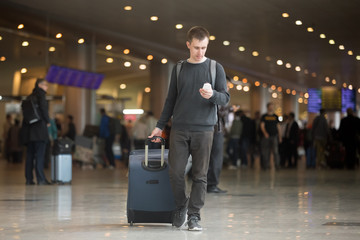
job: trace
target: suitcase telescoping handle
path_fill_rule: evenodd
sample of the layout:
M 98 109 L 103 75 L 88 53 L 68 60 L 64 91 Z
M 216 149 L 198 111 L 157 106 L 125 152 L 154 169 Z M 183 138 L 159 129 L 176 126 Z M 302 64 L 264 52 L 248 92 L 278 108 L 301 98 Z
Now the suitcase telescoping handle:
M 152 140 L 157 139 L 157 138 L 161 140 L 161 168 L 164 164 L 164 160 L 165 144 L 165 139 L 159 136 L 155 136 L 151 138 L 147 138 L 145 142 L 145 166 L 148 167 L 148 156 L 149 142 Z

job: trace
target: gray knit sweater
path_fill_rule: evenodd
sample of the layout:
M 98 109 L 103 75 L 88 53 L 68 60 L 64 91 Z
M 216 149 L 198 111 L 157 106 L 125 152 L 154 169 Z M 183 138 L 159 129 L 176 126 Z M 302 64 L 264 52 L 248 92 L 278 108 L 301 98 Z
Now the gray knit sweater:
M 200 95 L 199 90 L 205 82 L 211 84 L 210 59 L 206 59 L 206 62 L 195 64 L 184 61 L 177 81 L 176 74 L 176 64 L 173 69 L 167 97 L 161 116 L 157 124 L 158 128 L 163 129 L 164 127 L 172 116 L 172 129 L 186 131 L 212 131 L 217 121 L 216 109 L 216 105 L 225 105 L 229 102 L 230 96 L 227 90 L 225 73 L 223 68 L 218 62 L 216 65 L 216 76 L 215 85 L 213 91 L 213 96 L 209 99 L 205 99 Z

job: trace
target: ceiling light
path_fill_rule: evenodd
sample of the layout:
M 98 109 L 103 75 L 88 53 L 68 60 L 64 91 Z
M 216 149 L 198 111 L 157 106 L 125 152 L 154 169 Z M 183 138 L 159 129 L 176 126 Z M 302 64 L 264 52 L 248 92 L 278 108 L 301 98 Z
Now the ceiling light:
M 360 87 L 358 90 L 358 93 L 360 93 Z
M 360 60 L 360 55 L 357 55 L 356 58 L 358 60 Z
M 152 55 L 148 55 L 147 58 L 147 60 L 151 61 L 152 59 L 153 61 L 153 56 Z
M 303 98 L 299 98 L 298 101 L 298 103 L 301 103 L 299 104 L 303 103 Z
M 294 23 L 299 26 L 302 25 L 302 21 L 300 20 L 298 20 Z
M 266 85 L 268 84 L 264 83 L 262 84 L 263 88 L 266 88 L 268 86 Z
M 306 98 L 304 101 L 304 104 L 308 104 L 308 100 Z
M 242 52 L 245 51 L 245 47 L 241 46 L 237 49 Z
M 296 94 L 296 90 L 294 90 L 290 93 L 293 93 L 291 94 L 295 96 Z
M 309 32 L 314 32 L 314 29 L 312 27 L 308 27 L 307 30 Z
M 2 36 L 0 36 L 0 42 L 2 40 Z
M 260 55 L 259 54 L 257 51 L 253 51 L 252 54 L 252 55 L 256 57 Z
M 234 81 L 238 81 L 239 79 L 239 77 L 238 76 L 234 76 L 233 79 Z
M 6 61 L 6 57 L 5 56 L 1 56 L 0 59 L 1 63 L 2 62 Z
M 248 82 L 247 78 L 243 78 L 242 81 L 243 83 L 247 83 Z
M 278 96 L 279 95 L 275 92 L 272 93 L 272 98 L 277 98 Z
M 134 115 L 134 114 L 136 115 L 140 115 L 144 113 L 144 110 L 142 109 L 124 109 L 123 112 L 123 114 L 127 115 L 128 114 Z
M 217 38 L 213 35 L 212 34 L 209 38 L 209 40 L 213 41 L 214 40 Z
M 270 56 L 266 56 L 265 59 L 266 61 L 270 62 L 271 61 L 271 57 Z
M 271 87 L 272 90 L 275 90 L 276 88 L 275 84 L 274 86 L 273 84 Z
M 330 82 L 330 78 L 329 77 L 325 77 L 325 81 L 328 82 Z
M 150 19 L 152 21 L 158 21 L 159 18 L 156 16 L 151 16 Z
M 282 64 L 283 66 L 283 61 L 281 60 L 277 60 L 277 65 L 281 66 Z
M 336 42 L 332 39 L 330 39 L 329 42 L 329 44 L 334 45 L 335 43 Z
M 21 70 L 21 74 L 22 72 L 23 74 L 27 72 L 28 71 L 27 68 L 22 68 Z
M 165 58 L 163 58 L 161 61 L 161 63 L 165 64 L 169 61 Z
M 279 86 L 277 89 L 278 92 L 282 92 L 282 87 Z
M 305 98 L 309 98 L 309 93 L 305 93 L 304 96 Z
M 85 41 L 85 39 L 81 38 L 79 40 L 78 38 L 78 43 L 81 44 L 83 44 Z
M 344 45 L 339 45 L 339 49 L 342 50 L 346 49 L 345 48 Z
M 132 10 L 132 6 L 125 6 L 124 9 L 126 11 L 131 11 Z
M 295 71 L 300 72 L 301 71 L 301 67 L 300 66 L 296 66 L 295 69 Z
M 123 53 L 126 55 L 130 53 L 130 50 L 128 49 L 124 49 Z
M 250 87 L 248 86 L 244 86 L 243 89 L 243 91 L 248 92 L 250 89 Z
M 182 29 L 183 27 L 183 25 L 182 24 L 178 24 L 174 27 L 176 27 L 176 29 Z
M 151 92 L 151 88 L 149 87 L 147 87 L 143 90 L 147 93 L 150 93 Z
M 26 47 L 29 46 L 29 42 L 27 41 L 23 41 L 22 44 L 22 46 Z
M 19 24 L 17 28 L 19 29 L 23 29 L 24 28 L 24 24 Z
M 106 50 L 111 50 L 112 49 L 112 45 L 108 44 L 110 45 L 108 45 L 104 48 L 106 48 Z
M 58 39 L 62 38 L 62 34 L 61 33 L 57 33 L 55 37 Z
M 127 85 L 126 87 L 126 84 L 120 84 L 119 88 L 120 86 L 120 89 L 126 89 Z
M 114 61 L 114 59 L 112 58 L 107 58 L 106 61 L 108 63 L 113 63 Z
M 140 64 L 139 67 L 140 70 L 144 70 L 148 67 L 144 64 Z
M 256 87 L 260 86 L 260 82 L 258 81 L 256 81 L 255 84 Z
M 126 67 L 131 67 L 131 62 L 127 61 L 124 63 L 125 68 Z
M 290 69 L 288 68 L 291 68 L 291 64 L 290 63 L 286 63 L 285 67 L 286 65 L 286 68 Z
M 240 91 L 240 89 L 241 91 L 243 87 L 242 86 L 242 85 L 238 85 L 237 84 L 236 89 Z
M 343 83 L 343 87 L 346 88 L 347 86 L 347 84 L 345 83 Z
M 348 55 L 352 56 L 353 55 L 353 51 L 349 50 L 348 53 Z
M 320 38 L 325 39 L 326 37 L 326 35 L 324 34 L 320 34 Z
M 336 79 L 333 79 L 332 82 L 333 85 L 337 84 L 336 83 Z
M 284 18 L 288 18 L 289 16 L 289 14 L 287 13 L 282 13 L 282 17 Z
M 291 90 L 290 89 L 286 89 L 286 93 L 289 94 L 291 93 Z
M 304 74 L 309 74 L 309 72 L 306 68 L 304 71 Z
M 52 46 L 50 47 L 49 48 L 49 52 L 55 52 L 56 50 L 56 48 Z
M 230 89 L 234 88 L 234 84 L 230 83 L 228 83 L 228 85 Z
M 230 42 L 228 41 L 223 41 L 223 45 L 225 46 L 229 46 L 230 44 Z
M 353 86 L 351 85 L 349 85 L 348 88 L 349 90 L 353 90 Z
M 317 75 L 314 71 L 311 75 L 313 76 L 311 77 L 317 77 Z

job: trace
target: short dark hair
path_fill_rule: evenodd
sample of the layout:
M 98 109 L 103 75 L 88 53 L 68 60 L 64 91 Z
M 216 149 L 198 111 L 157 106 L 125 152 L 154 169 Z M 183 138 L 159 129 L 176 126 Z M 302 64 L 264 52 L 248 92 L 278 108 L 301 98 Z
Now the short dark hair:
M 101 108 L 100 111 L 101 114 L 105 114 L 105 109 L 103 108 Z
M 294 112 L 290 112 L 289 114 L 289 118 L 290 117 L 293 119 L 295 119 L 295 115 Z
M 188 31 L 187 36 L 187 41 L 190 42 L 195 38 L 199 40 L 205 40 L 203 39 L 208 38 L 209 40 L 210 35 L 208 31 L 208 30 L 203 27 L 199 26 L 194 26 Z
M 42 78 L 38 78 L 35 83 L 35 87 L 38 87 L 38 85 L 44 82 L 46 82 L 46 79 Z
M 267 108 L 271 105 L 275 105 L 271 102 L 268 102 L 266 106 Z
M 68 119 L 72 122 L 73 120 L 73 116 L 72 115 L 68 115 Z
M 320 114 L 325 114 L 326 110 L 322 108 L 320 110 Z

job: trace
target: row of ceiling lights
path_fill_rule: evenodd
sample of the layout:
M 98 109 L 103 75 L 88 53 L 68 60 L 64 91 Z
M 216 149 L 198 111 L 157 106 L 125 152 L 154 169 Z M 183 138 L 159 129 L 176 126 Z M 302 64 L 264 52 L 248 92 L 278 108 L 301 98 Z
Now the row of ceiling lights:
M 249 91 L 251 89 L 246 86 L 242 89 L 242 86 L 238 85 L 237 88 L 239 90 Z M 79 38 L 77 43 L 81 44 L 85 43 L 85 38 Z M 156 15 L 149 18 L 152 21 L 156 21 L 159 19 Z M 260 55 L 258 51 L 252 51 L 252 55 L 256 57 Z M 142 70 L 146 70 L 146 64 L 142 64 L 138 67 Z M 177 29 L 182 29 L 184 25 L 180 24 L 176 24 L 175 27 Z M 108 63 L 113 63 L 115 59 L 111 58 L 107 58 L 106 61 Z M 246 51 L 244 46 L 241 46 L 238 48 L 240 52 Z M 130 67 L 132 63 L 127 61 L 124 64 L 125 67 Z M 107 50 L 111 50 L 113 45 L 108 44 L 105 48 Z M 53 52 L 56 50 L 54 46 L 49 47 L 49 52 Z M 154 59 L 152 55 L 148 55 L 146 59 L 150 61 Z M 294 70 L 298 72 L 302 70 L 300 66 L 296 66 Z M 26 40 L 21 45 L 25 47 L 30 45 Z M 284 64 L 280 59 L 275 62 L 280 66 Z M 125 54 L 129 54 L 131 50 L 126 49 L 122 52 Z M 58 33 L 55 37 L 58 39 L 62 38 L 62 34 Z M 222 43 L 226 46 L 230 45 L 230 41 L 225 41 Z M 164 58 L 160 61 L 164 64 L 167 64 L 167 59 Z M 291 64 L 286 62 L 285 67 L 287 68 L 291 68 Z M 283 12 L 283 17 L 285 18 L 289 17 L 289 14 Z M 24 24 L 18 25 L 18 29 L 24 29 Z M 6 60 L 5 56 L 1 56 L 0 61 L 4 61 Z M 210 40 L 214 40 L 217 38 L 211 34 Z M 132 10 L 130 6 L 123 8 L 126 10 Z M 26 68 L 24 68 L 20 71 L 23 73 L 27 72 Z M 309 33 L 315 30 L 312 28 L 308 28 Z M 302 23 L 299 19 L 296 25 L 301 25 Z M 265 59 L 268 61 L 271 61 L 271 58 L 267 56 Z M 306 68 L 304 71 L 305 74 L 310 74 Z M 311 74 L 314 78 L 317 76 L 315 72 Z M 335 86 L 336 80 L 333 78 L 332 82 Z M 325 34 L 321 34 L 320 37 L 323 38 L 325 37 Z M 328 77 L 326 77 L 325 81 L 330 82 Z M 258 82 L 255 82 L 255 86 L 260 85 Z M 352 89 L 352 85 L 349 85 L 349 89 Z M 357 56 L 357 59 L 360 60 L 360 56 Z M 339 48 L 343 48 L 342 44 Z M 360 94 L 360 87 L 358 91 Z M 0 41 L 2 38 L 0 35 Z M 343 84 L 346 86 L 346 83 Z

